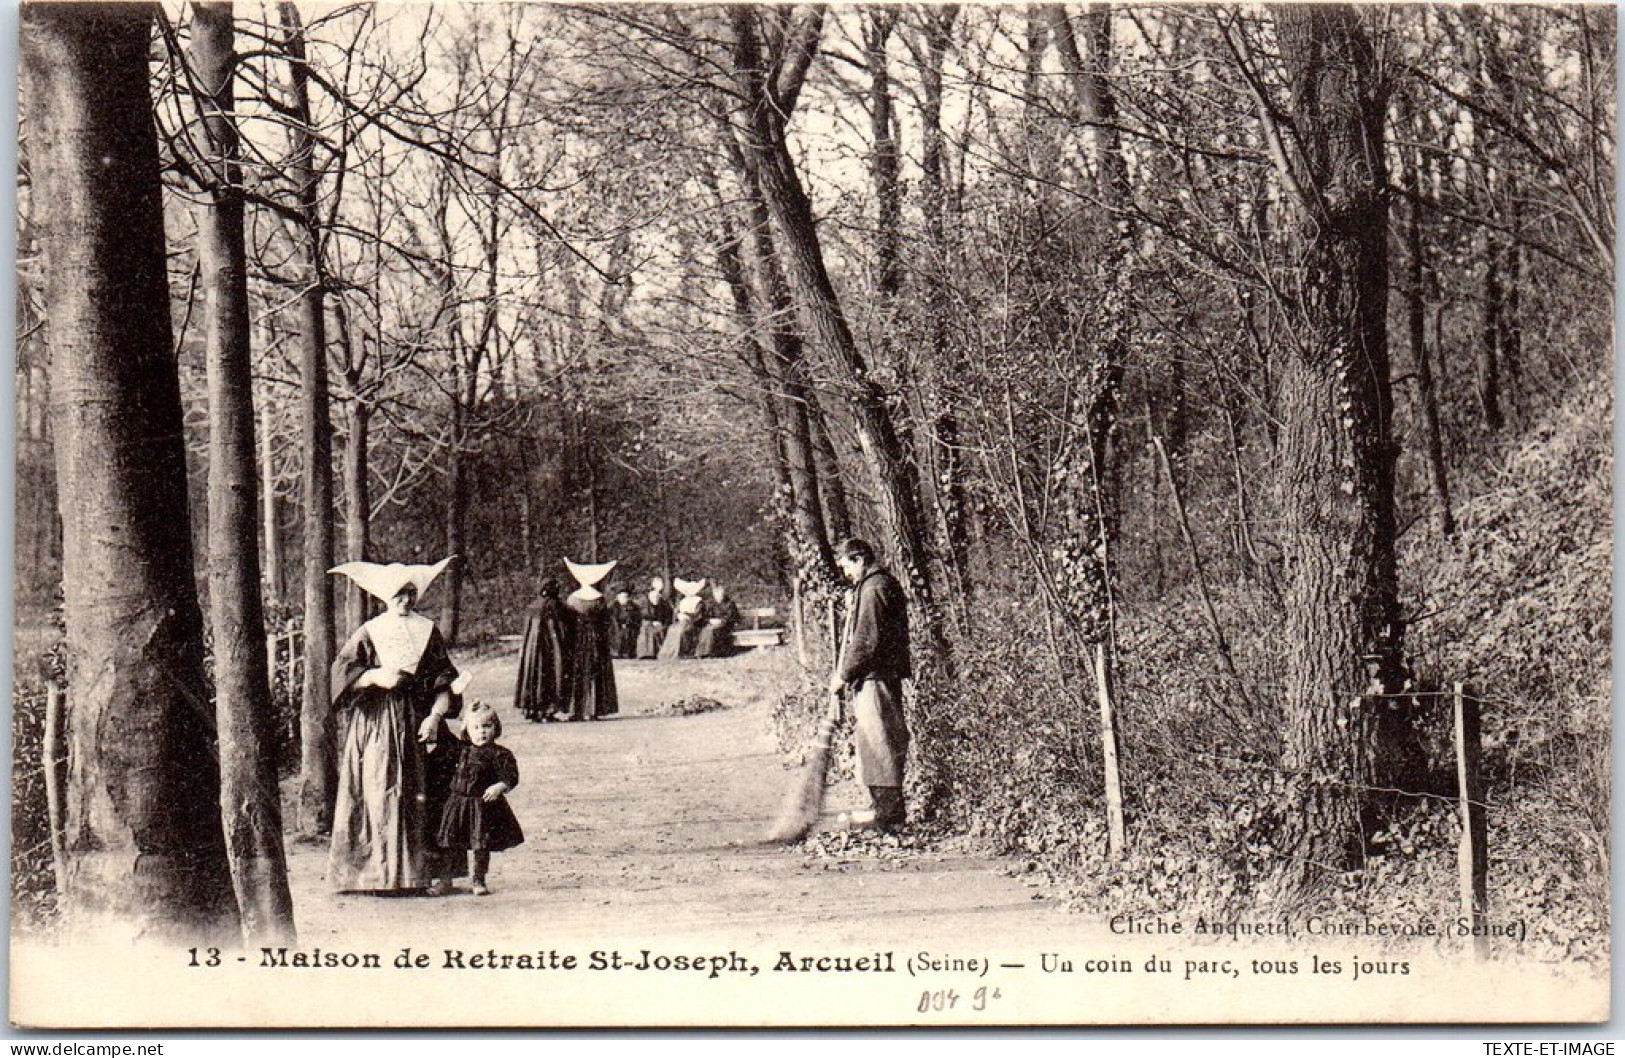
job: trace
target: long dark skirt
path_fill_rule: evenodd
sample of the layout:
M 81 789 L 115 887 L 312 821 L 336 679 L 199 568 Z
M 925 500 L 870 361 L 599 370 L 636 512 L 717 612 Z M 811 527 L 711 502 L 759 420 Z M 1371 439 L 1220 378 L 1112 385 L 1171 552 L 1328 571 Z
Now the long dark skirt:
M 659 654 L 660 660 L 672 660 L 681 657 L 692 657 L 699 632 L 699 625 L 692 620 L 680 618 L 667 629 Z

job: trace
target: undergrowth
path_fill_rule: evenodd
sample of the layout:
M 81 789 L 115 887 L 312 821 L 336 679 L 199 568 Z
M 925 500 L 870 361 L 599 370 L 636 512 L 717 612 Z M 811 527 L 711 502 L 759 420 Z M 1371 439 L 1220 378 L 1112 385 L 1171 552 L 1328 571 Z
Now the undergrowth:
M 1232 920 L 1263 914 L 1262 890 L 1283 851 L 1276 845 L 1291 804 L 1279 758 L 1282 723 L 1280 610 L 1266 590 L 1219 582 L 1212 591 L 1222 625 L 1249 632 L 1231 643 L 1235 676 L 1221 663 L 1197 597 L 1185 586 L 1124 614 L 1119 625 L 1118 731 L 1127 823 L 1127 851 L 1116 861 L 1109 857 L 1099 718 L 1092 679 L 1063 680 L 1033 614 L 1015 607 L 986 621 L 959 651 L 954 682 L 920 689 L 909 704 L 914 743 L 909 781 L 916 825 L 972 836 L 1050 877 L 1054 890 L 1091 915 L 1174 914 Z M 1489 863 L 1489 920 L 1525 923 L 1519 957 L 1602 964 L 1608 958 L 1611 644 L 1611 392 L 1601 382 L 1555 411 L 1498 459 L 1458 482 L 1457 530 L 1450 538 L 1423 524 L 1401 541 L 1401 596 L 1414 618 L 1406 646 L 1416 689 L 1439 692 L 1460 681 L 1482 704 Z M 1459 837 L 1449 695 L 1429 692 L 1404 701 L 1419 776 L 1406 794 L 1368 794 L 1383 810 L 1355 867 L 1330 879 L 1293 911 L 1335 918 L 1450 924 L 1458 917 L 1457 848 Z M 814 703 L 799 700 L 789 705 L 802 731 Z

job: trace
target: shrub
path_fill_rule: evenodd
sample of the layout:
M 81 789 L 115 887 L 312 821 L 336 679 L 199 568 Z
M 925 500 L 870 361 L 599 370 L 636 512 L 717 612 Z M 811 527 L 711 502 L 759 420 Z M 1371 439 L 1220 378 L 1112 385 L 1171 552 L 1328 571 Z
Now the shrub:
M 1494 919 L 1522 918 L 1531 925 L 1527 951 L 1536 958 L 1606 960 L 1609 899 L 1611 391 L 1600 381 L 1528 433 L 1500 462 L 1460 481 L 1459 531 L 1450 540 L 1422 527 L 1401 541 L 1402 597 L 1417 615 L 1407 645 L 1418 693 L 1390 704 L 1411 760 L 1403 794 L 1367 795 L 1376 808 L 1361 867 L 1335 877 L 1300 910 L 1404 920 L 1456 917 L 1458 819 L 1449 697 L 1436 691 L 1467 681 L 1484 702 L 1484 773 L 1489 809 L 1490 911 Z M 1282 851 L 1274 846 L 1292 802 L 1280 764 L 1283 643 L 1279 602 L 1257 584 L 1219 580 L 1209 586 L 1238 676 L 1223 663 L 1200 601 L 1188 585 L 1145 600 L 1118 617 L 1118 746 L 1129 827 L 1128 855 L 1109 864 L 1093 679 L 1062 680 L 1038 617 L 1015 606 L 960 643 L 953 686 L 923 689 L 910 712 L 916 739 L 914 782 L 946 828 L 976 836 L 1047 871 L 1077 904 L 1097 914 L 1173 912 L 1229 918 L 1250 914 Z

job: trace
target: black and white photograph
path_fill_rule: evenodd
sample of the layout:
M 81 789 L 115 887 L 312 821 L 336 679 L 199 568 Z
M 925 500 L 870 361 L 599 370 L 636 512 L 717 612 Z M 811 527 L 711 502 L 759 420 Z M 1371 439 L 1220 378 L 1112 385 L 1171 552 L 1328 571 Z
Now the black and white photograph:
M 646 3 L 30 0 L 18 20 L 9 1022 L 20 1030 L 958 1027 L 1596 1024 L 1610 1019 L 1616 19 L 1612 4 Z

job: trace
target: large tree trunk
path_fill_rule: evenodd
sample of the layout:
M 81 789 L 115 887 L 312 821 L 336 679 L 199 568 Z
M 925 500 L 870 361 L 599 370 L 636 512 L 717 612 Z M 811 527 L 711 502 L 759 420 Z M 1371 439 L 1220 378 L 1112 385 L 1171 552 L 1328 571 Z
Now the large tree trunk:
M 798 289 L 809 332 L 833 360 L 840 390 L 851 411 L 859 445 L 872 480 L 882 534 L 881 544 L 897 572 L 908 581 L 919 621 L 919 647 L 927 657 L 946 663 L 948 655 L 925 556 L 923 522 L 913 468 L 906 461 L 885 395 L 872 378 L 849 327 L 826 268 L 811 211 L 784 134 L 785 101 L 772 97 L 763 77 L 756 22 L 760 15 L 748 6 L 731 6 L 735 85 L 746 102 L 742 115 L 747 149 L 761 178 L 763 193 L 773 216 L 790 281 Z
M 202 620 L 194 580 L 179 383 L 170 322 L 159 164 L 149 88 L 148 50 L 155 5 L 31 4 L 21 10 L 21 54 L 36 216 L 46 266 L 58 493 L 64 531 L 64 585 L 71 701 L 64 906 L 73 923 L 107 940 L 114 930 L 173 941 L 228 942 L 239 930 L 219 810 L 220 784 L 204 668 Z
M 769 455 L 772 466 L 772 475 L 776 492 L 788 497 L 794 493 L 785 438 L 786 430 L 781 418 L 779 406 L 772 393 L 772 379 L 767 366 L 767 355 L 765 350 L 752 334 L 741 339 L 745 346 L 742 356 L 749 359 L 757 387 L 763 391 L 756 403 L 757 410 L 761 417 L 763 430 L 770 439 Z M 792 555 L 794 549 L 787 549 Z
M 790 546 L 786 550 L 794 556 L 803 527 L 799 518 L 801 502 L 791 470 L 788 430 L 780 410 L 785 405 L 782 376 L 772 368 L 772 358 L 758 337 L 757 326 L 756 297 L 746 277 L 740 246 L 740 237 L 726 213 L 719 214 L 719 236 L 716 247 L 719 270 L 729 289 L 740 334 L 738 355 L 750 372 L 756 395 L 756 406 L 762 417 L 772 463 L 776 490 L 788 500 Z M 710 180 L 711 191 L 717 192 L 714 180 Z
M 221 778 L 221 811 L 245 943 L 293 943 L 294 929 L 283 844 L 274 719 L 265 649 L 257 534 L 256 460 L 243 202 L 237 133 L 234 123 L 234 30 L 230 3 L 197 3 L 195 7 L 190 55 L 199 87 L 198 102 L 209 152 L 206 203 L 198 212 L 199 246 L 206 303 L 204 324 L 209 401 L 208 562 Z
M 1127 218 L 1132 208 L 1132 189 L 1117 127 L 1117 108 L 1109 77 L 1112 41 L 1112 10 L 1109 4 L 1091 5 L 1080 18 L 1088 55 L 1081 50 L 1062 6 L 1044 5 L 1080 118 L 1092 132 L 1096 190 L 1110 232 L 1103 247 L 1102 274 L 1112 277 L 1116 308 L 1098 342 L 1099 368 L 1087 407 L 1092 486 L 1097 495 L 1096 507 L 1105 513 L 1100 531 L 1109 539 L 1115 539 L 1118 503 L 1113 441 L 1117 433 L 1117 406 L 1127 360 L 1131 289 L 1127 265 L 1133 244 L 1133 230 Z
M 1289 564 L 1285 594 L 1287 655 L 1284 765 L 1291 778 L 1274 893 L 1288 898 L 1348 864 L 1363 844 L 1361 792 L 1373 778 L 1373 730 L 1359 696 L 1375 681 L 1384 691 L 1398 691 L 1402 679 L 1395 554 L 1394 465 L 1386 324 L 1388 219 L 1383 134 L 1386 94 L 1373 49 L 1355 10 L 1343 6 L 1305 5 L 1274 8 L 1276 32 L 1293 91 L 1294 154 L 1279 152 L 1295 218 L 1293 301 L 1286 309 L 1297 338 L 1279 373 L 1280 464 L 1278 505 Z
M 295 5 L 284 2 L 281 7 L 293 110 L 288 177 L 295 189 L 303 221 L 299 228 L 304 274 L 299 301 L 301 329 L 301 370 L 304 527 L 304 667 L 301 715 L 301 764 L 298 825 L 302 833 L 310 837 L 330 833 L 336 786 L 336 752 L 330 696 L 330 669 L 334 652 L 334 609 L 330 574 L 334 542 L 331 431 L 325 319 L 325 282 L 319 242 L 318 174 L 313 168 L 315 137 L 311 121 L 303 25 Z
M 869 166 L 876 207 L 874 244 L 875 262 L 874 284 L 887 319 L 895 309 L 893 303 L 902 290 L 901 245 L 902 188 L 900 177 L 901 159 L 894 108 L 887 50 L 898 17 L 896 8 L 879 7 L 866 12 L 863 29 L 865 58 L 870 80 L 868 95 L 871 140 Z
M 834 445 L 823 404 L 816 391 L 808 388 L 805 405 L 825 524 L 833 541 L 839 541 L 850 535 L 853 524 L 845 489 L 840 460 Z

